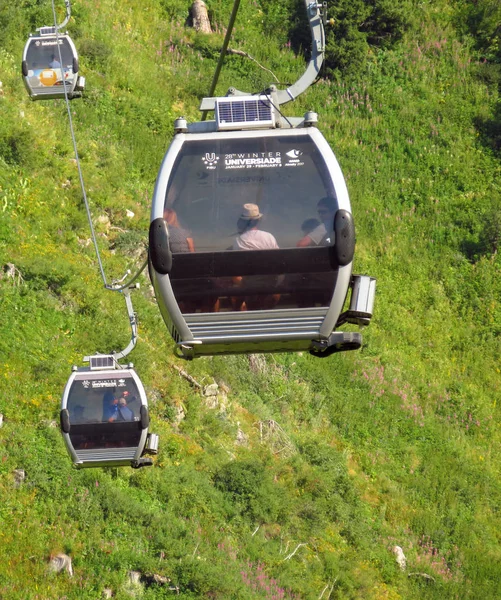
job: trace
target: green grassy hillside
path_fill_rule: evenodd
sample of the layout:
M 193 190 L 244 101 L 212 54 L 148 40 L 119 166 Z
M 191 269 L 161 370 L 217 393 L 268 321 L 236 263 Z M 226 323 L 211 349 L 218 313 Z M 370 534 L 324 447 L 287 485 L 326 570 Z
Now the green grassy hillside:
M 72 366 L 90 353 L 121 350 L 131 335 L 122 297 L 104 290 L 90 238 L 64 101 L 31 102 L 19 73 L 22 51 L 29 32 L 53 19 L 49 0 L 26 0 L 0 5 L 0 359 L 0 554 L 0 597 L 6 600 L 98 599 L 111 589 L 115 598 L 325 599 L 495 599 L 501 597 L 500 503 L 501 305 L 501 192 L 498 3 L 486 0 L 467 6 L 453 0 L 402 3 L 398 15 L 387 1 L 336 3 L 328 69 L 318 83 L 285 110 L 291 115 L 318 110 L 320 127 L 335 151 L 347 180 L 357 232 L 355 271 L 378 277 L 375 313 L 361 351 L 319 360 L 307 355 L 238 356 L 179 362 L 144 273 L 133 299 L 140 323 L 140 342 L 131 356 L 150 396 L 153 430 L 161 436 L 160 452 L 153 469 L 73 470 L 57 426 L 60 396 Z M 79 153 L 105 271 L 109 281 L 140 265 L 146 254 L 150 200 L 159 164 L 171 139 L 176 116 L 199 119 L 198 100 L 208 92 L 232 3 L 210 0 L 213 35 L 196 34 L 186 24 L 190 2 L 182 0 L 74 0 L 69 27 L 88 86 L 83 99 L 70 103 Z M 305 67 L 300 45 L 301 2 L 243 1 L 230 47 L 246 51 L 283 81 L 295 81 Z M 227 60 L 217 91 L 222 95 L 230 85 L 254 92 L 271 83 L 269 74 L 253 62 L 232 54 Z M 48 559 L 61 551 L 73 558 L 74 577 L 49 573 Z M 216 408 L 175 367 L 181 367 L 204 386 L 216 381 L 221 389 Z M 401 27 L 389 45 L 374 33 L 392 25 Z M 400 570 L 391 548 L 401 546 L 407 558 L 407 570 Z M 143 574 L 140 589 L 127 583 L 130 570 Z M 15 484 L 15 469 L 27 472 L 22 485 Z M 168 585 L 152 578 L 154 574 L 171 579 Z

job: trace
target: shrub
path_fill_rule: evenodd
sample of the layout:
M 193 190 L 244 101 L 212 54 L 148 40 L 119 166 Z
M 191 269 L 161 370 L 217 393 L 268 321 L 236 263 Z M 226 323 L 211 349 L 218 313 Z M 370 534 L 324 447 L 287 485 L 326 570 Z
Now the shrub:
M 472 35 L 477 49 L 485 60 L 496 63 L 501 63 L 501 46 L 500 42 L 501 30 L 501 4 L 496 0 L 478 0 L 474 2 L 461 2 L 456 0 L 456 8 L 455 23 L 457 28 L 463 35 L 468 34 Z
M 226 493 L 243 515 L 255 520 L 263 522 L 276 520 L 279 512 L 279 498 L 276 487 L 262 464 L 257 461 L 248 460 L 231 462 L 219 469 L 214 478 L 214 482 L 217 488 Z
M 5 121 L 0 124 L 0 157 L 9 165 L 19 165 L 28 166 L 32 165 L 34 158 L 33 145 L 34 143 L 30 132 L 18 126 L 10 127 L 5 127 Z
M 79 41 L 78 47 L 79 54 L 85 58 L 85 62 L 89 64 L 91 68 L 106 70 L 106 65 L 111 55 L 111 50 L 104 42 L 88 38 L 86 38 Z
M 161 5 L 165 12 L 168 19 L 174 21 L 180 21 L 184 23 L 188 17 L 189 13 L 189 8 L 192 3 L 185 0 L 161 0 Z
M 325 68 L 328 75 L 333 76 L 343 74 L 355 75 L 364 68 L 371 48 L 389 48 L 401 39 L 404 32 L 410 25 L 411 9 L 407 2 L 395 3 L 388 0 L 341 0 L 329 8 L 328 17 L 334 19 L 334 25 L 326 30 L 326 43 Z M 295 51 L 309 49 L 311 44 L 309 28 L 306 22 L 303 0 L 296 0 L 294 15 L 291 21 L 290 38 Z

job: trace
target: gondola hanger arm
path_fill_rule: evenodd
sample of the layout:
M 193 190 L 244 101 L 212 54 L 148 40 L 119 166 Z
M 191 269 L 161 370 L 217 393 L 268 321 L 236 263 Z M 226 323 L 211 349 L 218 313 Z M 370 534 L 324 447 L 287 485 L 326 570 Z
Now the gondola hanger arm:
M 65 0 L 65 4 L 66 14 L 65 18 L 62 23 L 58 24 L 55 25 L 55 29 L 59 31 L 64 29 L 69 21 L 71 16 L 71 5 L 70 0 Z M 41 27 L 43 28 L 38 28 L 35 30 L 39 31 L 45 28 Z
M 129 354 L 135 347 L 137 343 L 138 335 L 138 329 L 137 316 L 133 309 L 132 302 L 130 295 L 130 289 L 121 291 L 125 299 L 131 330 L 131 339 L 129 343 L 125 349 L 119 352 L 114 352 L 113 355 L 117 361 L 123 358 Z M 140 284 L 136 284 L 131 288 L 136 289 Z
M 138 327 L 137 316 L 133 308 L 130 292 L 135 289 L 139 289 L 139 283 L 133 283 L 142 271 L 145 265 L 144 264 L 141 270 L 135 275 L 133 279 L 128 282 L 124 285 L 122 285 L 125 280 L 130 274 L 130 270 L 128 270 L 122 278 L 114 281 L 111 285 L 107 285 L 106 288 L 112 291 L 117 291 L 123 294 L 126 303 L 126 307 L 129 319 L 129 323 L 131 328 L 131 339 L 126 348 L 119 352 L 112 352 L 114 358 L 118 361 L 128 355 L 136 346 L 138 337 Z
M 63 22 L 57 26 L 58 30 L 62 30 L 67 24 L 68 23 L 71 16 L 71 7 L 70 0 L 65 0 L 66 16 Z
M 327 2 L 318 3 L 305 0 L 305 2 L 312 39 L 311 56 L 306 69 L 302 76 L 291 86 L 284 90 L 277 91 L 278 105 L 284 104 L 294 99 L 308 89 L 315 81 L 319 75 L 321 67 L 323 63 L 325 50 L 325 30 L 324 26 L 326 18 Z
M 301 77 L 293 84 L 288 87 L 284 90 L 277 90 L 275 96 L 277 105 L 284 104 L 293 100 L 308 89 L 315 81 L 319 75 L 321 67 L 323 63 L 325 51 L 325 28 L 326 20 L 327 2 L 319 2 L 308 0 L 304 0 L 304 4 L 306 9 L 312 39 L 311 56 L 305 71 Z M 215 97 L 208 97 L 202 99 L 200 110 L 204 112 L 215 109 Z M 227 93 L 228 96 L 232 96 L 249 95 L 249 93 L 238 90 L 232 87 Z M 216 88 L 214 79 L 209 93 L 212 94 Z M 223 47 L 222 54 L 227 52 L 227 43 Z M 219 64 L 215 76 L 216 82 L 220 69 Z

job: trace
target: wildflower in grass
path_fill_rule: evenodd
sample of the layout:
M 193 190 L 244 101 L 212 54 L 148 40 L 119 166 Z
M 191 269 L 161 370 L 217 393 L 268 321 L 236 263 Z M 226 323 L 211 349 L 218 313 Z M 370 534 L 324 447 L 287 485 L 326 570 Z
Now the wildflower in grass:
M 293 600 L 300 598 L 295 593 L 282 587 L 276 579 L 268 577 L 265 571 L 263 563 L 259 562 L 256 564 L 248 561 L 246 569 L 241 569 L 240 574 L 243 582 L 246 587 L 255 592 L 261 597 L 267 600 L 279 600 L 286 599 Z
M 448 550 L 442 551 L 436 547 L 430 536 L 423 534 L 418 541 L 417 549 L 416 562 L 420 568 L 428 568 L 434 575 L 439 577 L 445 581 L 460 581 L 462 578 L 461 567 L 461 563 L 459 559 L 455 557 L 458 551 L 457 545 Z

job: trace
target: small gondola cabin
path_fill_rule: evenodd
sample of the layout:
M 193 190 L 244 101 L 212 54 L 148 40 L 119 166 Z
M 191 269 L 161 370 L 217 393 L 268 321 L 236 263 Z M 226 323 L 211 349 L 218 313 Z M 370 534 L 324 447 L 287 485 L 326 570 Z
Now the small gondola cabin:
M 62 397 L 60 418 L 63 437 L 72 460 L 78 468 L 91 467 L 126 466 L 138 467 L 152 465 L 152 460 L 143 458 L 143 454 L 156 454 L 158 439 L 156 435 L 148 433 L 149 419 L 146 395 L 144 388 L 136 372 L 131 366 L 115 368 L 113 357 L 103 356 L 90 357 L 90 367 L 79 368 L 75 367 L 67 383 Z
M 190 130 L 182 121 L 162 163 L 154 192 L 150 229 L 150 273 L 161 313 L 183 356 L 187 358 L 213 354 L 310 350 L 319 356 L 360 347 L 361 337 L 358 332 L 334 331 L 343 322 L 368 323 L 371 317 L 375 286 L 375 279 L 351 275 L 355 244 L 355 231 L 347 189 L 335 155 L 319 130 L 305 121 L 299 127 L 277 128 L 272 104 L 268 97 L 216 98 L 216 122 L 196 123 Z M 357 293 L 352 295 L 350 310 L 342 312 L 348 294 L 356 282 Z
M 84 78 L 79 75 L 79 64 L 77 52 L 73 42 L 68 34 L 56 33 L 56 27 L 45 27 L 40 29 L 37 35 L 30 36 L 25 46 L 22 61 L 22 73 L 26 89 L 33 100 L 65 98 L 65 91 L 69 99 L 80 97 L 85 84 Z

